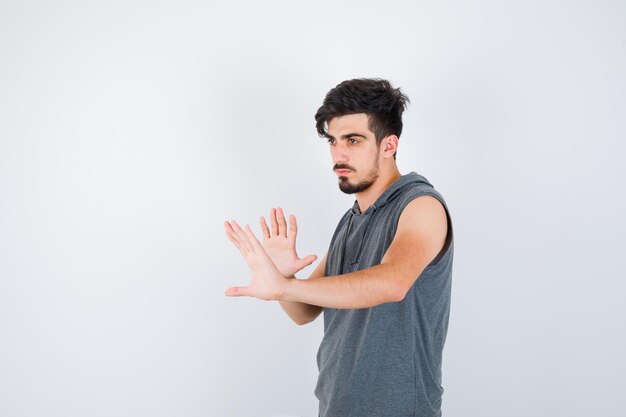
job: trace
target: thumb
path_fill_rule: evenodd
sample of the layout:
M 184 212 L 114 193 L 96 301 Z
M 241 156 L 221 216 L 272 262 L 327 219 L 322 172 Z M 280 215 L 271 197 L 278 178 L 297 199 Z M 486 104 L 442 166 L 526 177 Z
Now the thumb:
M 309 255 L 301 259 L 301 265 L 306 266 L 307 266 L 313 263 L 317 258 L 317 256 L 315 255 Z
M 240 296 L 248 296 L 249 294 L 248 287 L 230 287 L 225 291 L 225 295 L 228 296 L 233 296 L 237 297 Z

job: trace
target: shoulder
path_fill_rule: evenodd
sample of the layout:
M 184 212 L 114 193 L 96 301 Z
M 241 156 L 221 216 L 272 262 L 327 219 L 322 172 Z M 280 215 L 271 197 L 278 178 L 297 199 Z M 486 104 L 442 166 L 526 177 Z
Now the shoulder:
M 439 199 L 431 195 L 423 194 L 414 198 L 405 206 L 400 215 L 396 232 L 390 247 L 386 255 L 387 258 L 402 259 L 406 261 L 413 259 L 423 268 L 434 259 L 444 246 L 448 230 L 448 222 L 445 207 Z
M 400 223 L 404 222 L 406 223 L 421 222 L 433 222 L 446 224 L 446 210 L 439 198 L 429 194 L 422 194 L 417 196 L 413 196 L 404 207 L 400 215 Z
M 408 233 L 415 238 L 428 239 L 437 242 L 441 242 L 440 249 L 446 237 L 448 224 L 446 210 L 442 202 L 436 197 L 432 195 L 424 194 L 414 198 L 405 206 L 400 215 L 396 235 Z
M 402 289 L 402 294 L 406 294 L 427 266 L 433 262 L 445 246 L 448 225 L 445 207 L 437 198 L 431 195 L 423 194 L 410 201 L 402 211 L 400 217 L 395 235 L 381 262 L 392 266 L 396 272 Z

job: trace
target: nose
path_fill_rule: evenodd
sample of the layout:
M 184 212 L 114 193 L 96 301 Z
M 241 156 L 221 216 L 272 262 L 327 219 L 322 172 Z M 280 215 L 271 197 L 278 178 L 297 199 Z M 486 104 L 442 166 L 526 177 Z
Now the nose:
M 347 163 L 349 160 L 346 147 L 341 143 L 336 143 L 330 147 L 330 151 L 332 160 L 334 164 L 341 163 Z

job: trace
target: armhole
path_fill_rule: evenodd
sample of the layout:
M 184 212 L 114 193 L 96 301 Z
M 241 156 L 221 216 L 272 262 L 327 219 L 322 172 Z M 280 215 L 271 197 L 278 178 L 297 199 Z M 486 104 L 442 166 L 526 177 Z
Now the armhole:
M 447 222 L 447 231 L 445 240 L 442 248 L 435 258 L 431 261 L 429 265 L 436 265 L 446 254 L 449 250 L 452 243 L 453 237 L 453 230 L 452 226 L 451 217 L 449 213 L 446 205 L 439 196 L 433 195 L 434 197 L 438 199 L 443 206 L 445 211 Z

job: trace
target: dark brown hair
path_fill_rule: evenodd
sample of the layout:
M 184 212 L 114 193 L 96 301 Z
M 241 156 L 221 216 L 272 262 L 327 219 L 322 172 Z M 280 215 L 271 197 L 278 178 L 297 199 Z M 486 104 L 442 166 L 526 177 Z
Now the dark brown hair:
M 409 102 L 408 97 L 397 88 L 393 88 L 389 81 L 381 79 L 366 79 L 362 78 L 343 81 L 327 93 L 322 105 L 315 114 L 316 128 L 320 137 L 328 137 L 327 127 L 330 120 L 335 117 L 351 114 L 362 113 L 367 114 L 369 122 L 368 127 L 375 135 L 377 146 L 381 143 L 382 139 L 392 134 L 400 137 L 403 127 L 402 114 Z

